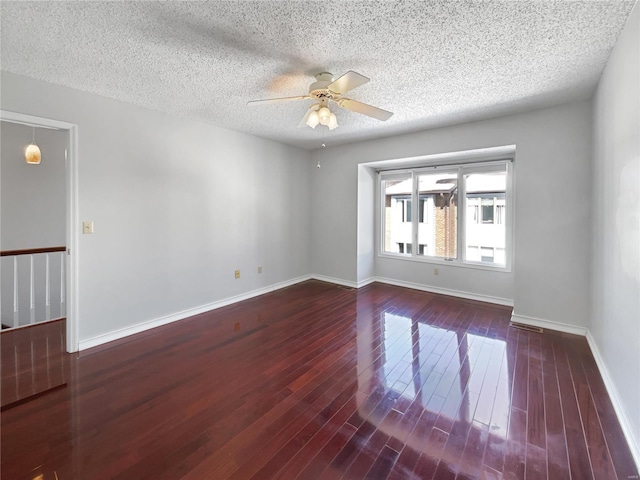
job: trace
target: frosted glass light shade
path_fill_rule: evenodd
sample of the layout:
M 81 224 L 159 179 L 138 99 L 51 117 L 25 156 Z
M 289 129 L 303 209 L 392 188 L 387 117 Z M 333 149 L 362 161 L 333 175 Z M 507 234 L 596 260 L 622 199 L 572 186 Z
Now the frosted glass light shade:
M 40 164 L 41 160 L 41 152 L 38 146 L 34 144 L 29 144 L 25 149 L 25 157 L 26 163 L 35 165 Z
M 327 125 L 330 131 L 338 127 L 337 118 L 335 114 L 333 113 L 331 113 L 329 121 Z
M 306 122 L 306 124 L 312 128 L 314 128 L 318 125 L 319 121 L 318 111 L 312 111 L 308 118 Z
M 331 114 L 330 110 L 326 107 L 321 107 L 318 111 L 319 120 L 322 125 L 328 125 L 330 118 Z

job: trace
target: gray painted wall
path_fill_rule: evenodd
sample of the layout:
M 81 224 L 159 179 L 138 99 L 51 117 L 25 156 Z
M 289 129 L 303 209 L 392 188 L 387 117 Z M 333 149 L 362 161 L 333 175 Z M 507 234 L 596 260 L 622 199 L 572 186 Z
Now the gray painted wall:
M 309 153 L 300 149 L 217 127 L 174 117 L 53 84 L 2 72 L 1 109 L 71 122 L 78 125 L 79 147 L 79 219 L 95 221 L 94 235 L 81 235 L 79 245 L 79 337 L 81 341 L 299 277 L 310 273 L 309 250 L 309 198 L 310 180 Z M 234 269 L 241 269 L 241 279 L 234 280 Z M 263 274 L 257 274 L 257 265 L 263 265 Z
M 513 272 L 507 273 L 439 265 L 440 275 L 434 277 L 432 265 L 378 257 L 374 258 L 375 275 L 436 288 L 442 288 L 514 300 L 514 314 L 585 327 L 589 310 L 590 220 L 591 103 L 585 101 L 516 115 L 314 151 L 312 162 L 320 161 L 323 167 L 313 175 L 312 204 L 312 270 L 316 273 L 353 282 L 364 279 L 358 275 L 358 265 L 363 264 L 357 239 L 358 212 L 372 212 L 358 205 L 358 199 L 368 198 L 359 189 L 370 188 L 359 182 L 358 165 L 363 163 L 516 144 L 515 181 L 515 255 Z
M 619 39 L 605 69 L 594 98 L 594 112 L 593 253 L 593 272 L 592 311 L 589 328 L 594 342 L 617 392 L 617 396 L 628 417 L 634 437 L 636 459 L 640 460 L 640 339 L 640 8 L 637 3 Z
M 374 169 L 360 165 L 358 168 L 358 181 L 357 246 L 357 282 L 362 282 L 366 281 L 375 275 L 375 240 L 377 236 L 375 229 L 375 207 L 376 203 L 375 198 L 377 175 Z

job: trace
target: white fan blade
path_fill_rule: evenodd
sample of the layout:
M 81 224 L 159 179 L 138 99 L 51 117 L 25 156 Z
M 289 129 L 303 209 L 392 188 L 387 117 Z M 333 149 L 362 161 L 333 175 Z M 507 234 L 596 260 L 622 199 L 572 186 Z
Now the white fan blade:
M 303 96 L 290 97 L 272 98 L 274 99 L 256 100 L 247 102 L 247 105 L 257 105 L 270 104 L 286 102 L 307 99 L 312 98 L 308 95 Z
M 338 104 L 342 107 L 355 112 L 366 115 L 379 120 L 384 121 L 388 120 L 394 113 L 373 106 L 349 99 L 344 98 L 338 100 Z
M 297 126 L 298 128 L 307 126 L 306 123 L 312 111 L 313 111 L 318 108 L 318 104 L 313 104 L 307 111 Z
M 330 90 L 336 93 L 341 94 L 349 91 L 370 81 L 370 79 L 356 72 L 352 71 L 349 71 L 343 75 L 333 82 L 326 87 Z

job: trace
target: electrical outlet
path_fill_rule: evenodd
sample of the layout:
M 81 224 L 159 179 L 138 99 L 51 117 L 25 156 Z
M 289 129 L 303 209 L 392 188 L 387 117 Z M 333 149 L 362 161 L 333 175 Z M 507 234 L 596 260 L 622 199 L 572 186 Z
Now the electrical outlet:
M 261 274 L 262 272 L 262 267 L 260 264 L 258 267 L 258 274 Z
M 240 270 L 235 270 L 235 279 L 239 279 L 240 277 Z
M 439 275 L 439 268 L 434 268 L 434 275 Z

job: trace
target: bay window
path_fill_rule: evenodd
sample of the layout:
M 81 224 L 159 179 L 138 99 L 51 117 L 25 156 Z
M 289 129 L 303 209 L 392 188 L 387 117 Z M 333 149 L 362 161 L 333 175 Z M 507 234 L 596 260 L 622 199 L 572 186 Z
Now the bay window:
M 510 270 L 511 247 L 512 201 L 512 161 L 501 160 L 474 164 L 432 166 L 398 171 L 379 172 L 381 216 L 380 225 L 380 254 L 408 259 L 458 264 Z

